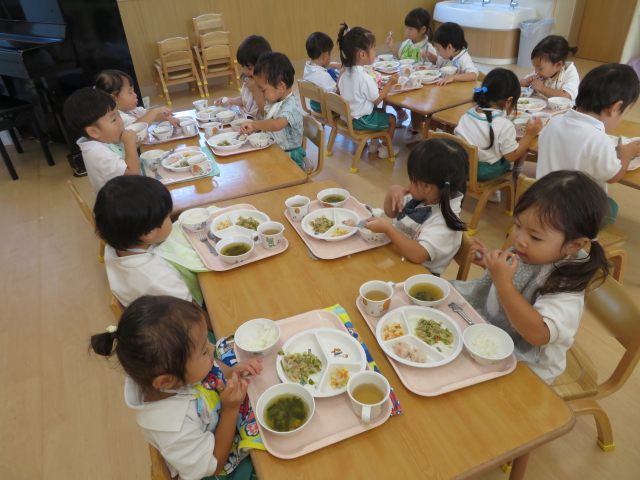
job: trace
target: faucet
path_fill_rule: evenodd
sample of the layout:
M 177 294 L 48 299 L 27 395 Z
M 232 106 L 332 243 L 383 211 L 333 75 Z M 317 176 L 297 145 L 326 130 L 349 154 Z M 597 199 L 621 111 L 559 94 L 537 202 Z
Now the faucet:
M 482 0 L 482 7 L 483 7 L 490 4 L 491 2 L 491 0 Z
M 519 5 L 517 1 L 513 0 L 510 1 L 510 5 L 509 9 L 513 9 L 513 10 Z
M 468 3 L 468 0 L 460 0 L 460 4 L 464 4 Z

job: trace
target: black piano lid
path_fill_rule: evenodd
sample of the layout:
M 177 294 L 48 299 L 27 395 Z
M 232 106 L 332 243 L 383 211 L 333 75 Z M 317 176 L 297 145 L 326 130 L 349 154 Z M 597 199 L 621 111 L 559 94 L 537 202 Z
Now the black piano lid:
M 24 50 L 39 47 L 43 45 L 64 41 L 66 35 L 66 24 L 32 22 L 9 20 L 4 20 L 0 19 L 0 47 L 18 50 Z

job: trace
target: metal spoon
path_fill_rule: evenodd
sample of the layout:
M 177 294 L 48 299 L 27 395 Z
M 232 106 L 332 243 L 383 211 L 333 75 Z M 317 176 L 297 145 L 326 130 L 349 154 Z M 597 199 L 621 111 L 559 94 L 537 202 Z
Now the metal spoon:
M 453 302 L 451 302 L 448 306 L 457 313 L 470 325 L 474 325 L 474 323 L 462 309 L 457 303 Z
M 207 237 L 211 240 L 214 247 L 219 240 L 219 239 L 212 234 L 210 230 L 207 233 Z M 215 248 L 211 251 L 213 252 L 214 256 L 218 256 L 218 253 L 216 249 Z

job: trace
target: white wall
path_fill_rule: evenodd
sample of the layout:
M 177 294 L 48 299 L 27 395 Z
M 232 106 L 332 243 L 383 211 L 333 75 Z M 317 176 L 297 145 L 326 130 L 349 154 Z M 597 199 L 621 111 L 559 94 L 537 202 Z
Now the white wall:
M 551 33 L 557 35 L 567 38 L 569 34 L 572 20 L 576 4 L 576 0 L 558 0 L 555 8 L 554 21 L 555 23 Z
M 640 55 L 640 0 L 636 6 L 635 12 L 630 27 L 621 57 L 620 63 L 626 63 L 631 59 Z

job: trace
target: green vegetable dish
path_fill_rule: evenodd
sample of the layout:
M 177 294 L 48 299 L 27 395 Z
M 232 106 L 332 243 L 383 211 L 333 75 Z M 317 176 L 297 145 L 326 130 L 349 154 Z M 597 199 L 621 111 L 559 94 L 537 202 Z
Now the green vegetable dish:
M 232 144 L 226 140 L 223 141 L 218 143 L 217 146 L 232 146 Z
M 188 161 L 184 160 L 181 161 L 176 163 L 171 166 L 175 168 L 187 167 L 189 166 L 189 165 Z
M 309 408 L 306 402 L 301 398 L 292 394 L 278 395 L 270 402 L 265 410 L 265 414 L 267 426 L 273 430 L 280 432 L 287 432 L 292 431 L 304 425 L 308 418 L 309 414 Z
M 324 215 L 317 218 L 309 223 L 314 232 L 319 234 L 324 233 L 330 229 L 334 224 L 334 222 L 330 220 Z
M 245 228 L 250 229 L 255 231 L 260 224 L 261 223 L 251 217 L 246 218 L 242 216 L 241 215 L 235 225 Z
M 321 371 L 323 365 L 320 359 L 311 352 L 286 354 L 282 349 L 277 353 L 283 357 L 280 361 L 285 375 L 293 382 L 303 385 L 307 383 L 311 385 L 315 384 L 314 380 L 309 378 L 312 375 Z
M 444 345 L 450 345 L 454 339 L 453 335 L 447 328 L 443 328 L 441 323 L 429 319 L 429 320 L 423 318 L 419 320 L 418 325 L 414 332 L 417 337 L 429 345 L 433 345 L 438 342 L 442 341 Z

